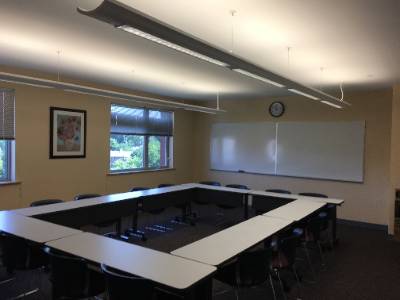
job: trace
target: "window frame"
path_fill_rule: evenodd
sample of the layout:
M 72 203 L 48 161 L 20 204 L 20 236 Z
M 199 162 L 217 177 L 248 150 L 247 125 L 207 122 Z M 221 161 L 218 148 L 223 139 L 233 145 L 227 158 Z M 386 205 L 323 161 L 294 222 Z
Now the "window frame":
M 110 174 L 127 173 L 131 173 L 151 171 L 164 170 L 173 169 L 173 141 L 174 135 L 169 135 L 135 134 L 119 134 L 122 135 L 132 135 L 137 136 L 144 137 L 143 152 L 143 167 L 139 168 L 125 169 L 111 170 L 111 145 L 110 141 L 113 134 L 115 135 L 117 133 L 112 133 L 110 127 L 109 148 L 109 164 L 108 169 Z M 165 137 L 167 141 L 165 146 L 166 154 L 167 166 L 149 167 L 149 143 L 150 137 Z M 144 114 L 148 117 L 150 111 L 154 111 L 167 112 L 172 113 L 172 128 L 174 128 L 175 123 L 174 117 L 175 115 L 173 111 L 170 111 L 161 109 L 131 106 L 128 106 L 121 104 L 123 106 L 129 107 L 135 109 L 144 109 Z M 116 103 L 111 103 L 110 110 L 111 114 L 111 106 L 114 105 L 121 105 Z
M 0 182 L 8 182 L 12 181 L 13 177 L 12 172 L 12 167 L 13 163 L 12 161 L 13 157 L 12 153 L 13 149 L 12 141 L 10 140 L 0 140 L 5 142 L 5 165 L 6 165 L 4 169 L 5 170 L 5 174 L 4 175 L 0 177 Z

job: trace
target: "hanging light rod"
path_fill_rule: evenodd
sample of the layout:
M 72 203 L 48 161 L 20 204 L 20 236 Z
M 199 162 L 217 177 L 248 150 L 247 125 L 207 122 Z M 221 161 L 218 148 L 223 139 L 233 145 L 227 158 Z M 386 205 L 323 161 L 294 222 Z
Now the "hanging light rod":
M 217 109 L 196 105 L 187 104 L 174 101 L 165 100 L 151 97 L 141 96 L 102 89 L 99 89 L 87 86 L 39 78 L 15 74 L 0 72 L 0 82 L 5 82 L 14 83 L 31 86 L 42 88 L 53 88 L 62 90 L 68 92 L 102 97 L 130 102 L 143 103 L 180 109 L 198 112 L 215 114 L 221 112 L 225 112 L 225 110 Z
M 288 79 L 251 63 L 239 57 L 235 56 L 190 35 L 168 25 L 116 0 L 103 0 L 97 7 L 91 10 L 87 10 L 82 8 L 77 8 L 78 12 L 82 14 L 110 24 L 114 27 L 157 43 L 202 60 L 219 66 L 228 68 L 243 75 L 250 77 L 281 88 L 285 88 L 289 90 L 295 90 L 321 101 L 323 100 L 347 105 L 351 105 L 345 101 L 323 92 Z

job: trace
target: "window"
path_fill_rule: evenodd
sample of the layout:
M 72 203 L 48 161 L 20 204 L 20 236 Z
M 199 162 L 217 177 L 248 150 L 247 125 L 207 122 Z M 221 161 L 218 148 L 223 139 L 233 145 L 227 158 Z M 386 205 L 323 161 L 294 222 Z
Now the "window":
M 14 152 L 13 141 L 15 137 L 15 99 L 14 90 L 6 89 L 0 89 L 0 181 L 10 181 L 14 179 L 13 169 L 13 154 Z
M 172 155 L 173 113 L 171 112 L 140 108 L 127 107 L 113 104 L 111 108 L 110 156 L 110 172 L 120 172 L 136 170 L 144 170 L 172 168 Z

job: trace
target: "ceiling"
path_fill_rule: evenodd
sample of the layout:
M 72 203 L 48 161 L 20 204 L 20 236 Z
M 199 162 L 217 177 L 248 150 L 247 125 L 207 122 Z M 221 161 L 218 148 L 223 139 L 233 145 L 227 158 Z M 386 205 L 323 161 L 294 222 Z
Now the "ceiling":
M 400 0 L 248 0 L 244 1 L 200 0 L 120 0 L 120 1 L 179 29 L 262 67 L 304 84 L 339 95 L 339 84 L 343 83 L 344 91 L 389 87 L 400 80 Z M 76 7 L 94 8 L 101 0 L 0 0 L 0 65 L 12 66 L 42 71 L 57 75 L 93 82 L 113 85 L 170 97 L 204 100 L 216 99 L 218 92 L 221 99 L 243 99 L 285 95 L 286 91 L 186 55 L 114 28 L 109 25 L 76 13 Z M 232 18 L 231 10 L 237 11 Z

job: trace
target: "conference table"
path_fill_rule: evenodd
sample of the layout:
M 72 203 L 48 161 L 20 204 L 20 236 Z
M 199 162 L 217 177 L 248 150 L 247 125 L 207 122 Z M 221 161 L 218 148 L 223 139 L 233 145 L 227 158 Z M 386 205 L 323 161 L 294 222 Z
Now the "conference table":
M 22 238 L 38 244 L 43 244 L 50 241 L 77 234 L 82 233 L 82 231 L 74 229 L 48 222 L 46 222 L 33 218 L 27 217 L 8 211 L 0 211 L 0 231 L 5 232 L 14 236 Z
M 277 234 L 291 224 L 292 220 L 287 220 L 276 218 L 261 216 L 256 216 L 233 226 L 182 247 L 171 252 L 174 255 L 213 266 L 219 266 L 243 252 L 270 237 Z
M 73 201 L 50 205 L 17 209 L 12 211 L 0 212 L 0 231 L 82 257 L 95 264 L 105 263 L 115 268 L 153 281 L 161 286 L 177 291 L 186 299 L 211 299 L 211 279 L 216 267 L 238 255 L 242 252 L 285 229 L 292 223 L 298 221 L 328 204 L 336 206 L 343 204 L 343 200 L 327 198 L 315 198 L 296 195 L 287 195 L 251 190 L 246 190 L 193 183 L 102 196 L 81 201 Z M 230 206 L 243 208 L 243 217 L 244 221 L 210 236 L 176 250 L 169 254 L 156 251 L 128 243 L 89 233 L 85 233 L 79 230 L 82 226 L 114 220 L 119 220 L 118 230 L 121 231 L 121 218 L 134 215 L 133 220 L 137 222 L 138 212 L 180 205 L 189 205 L 193 202 L 200 202 L 212 204 L 229 204 Z M 263 213 L 258 216 L 248 219 L 250 199 L 255 208 Z
M 88 261 L 97 265 L 104 264 L 113 268 L 151 280 L 159 286 L 170 290 L 180 295 L 185 299 L 208 299 L 211 295 L 211 280 L 216 268 L 210 265 L 204 264 L 140 246 L 86 232 L 56 240 L 46 243 L 46 246 L 83 258 Z

